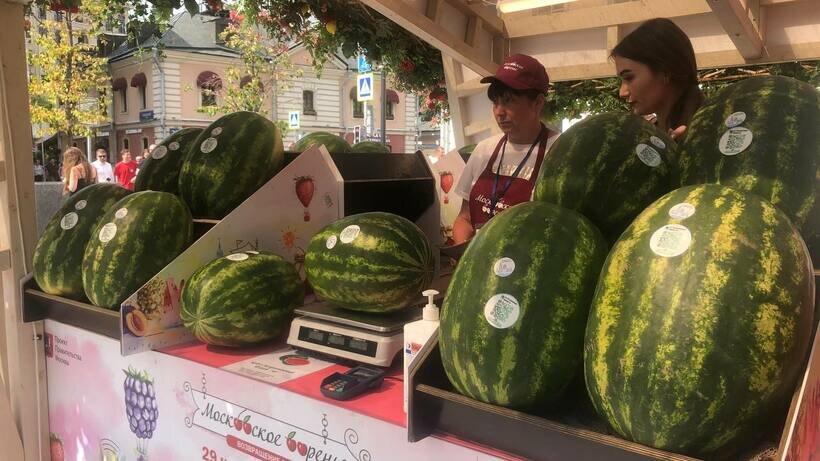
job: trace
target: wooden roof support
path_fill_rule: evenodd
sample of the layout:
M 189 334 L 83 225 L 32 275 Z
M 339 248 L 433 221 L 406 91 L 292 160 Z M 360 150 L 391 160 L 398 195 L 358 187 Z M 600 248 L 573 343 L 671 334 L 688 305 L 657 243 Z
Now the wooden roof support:
M 484 28 L 494 35 L 501 36 L 505 35 L 505 28 L 503 22 L 492 9 L 486 7 L 480 4 L 469 4 L 463 0 L 447 0 L 447 2 L 467 16 L 472 16 L 480 18 L 484 24 Z
M 762 33 L 761 20 L 761 9 L 758 0 L 711 0 L 708 4 L 744 59 L 751 60 L 759 58 L 763 55 L 765 40 Z

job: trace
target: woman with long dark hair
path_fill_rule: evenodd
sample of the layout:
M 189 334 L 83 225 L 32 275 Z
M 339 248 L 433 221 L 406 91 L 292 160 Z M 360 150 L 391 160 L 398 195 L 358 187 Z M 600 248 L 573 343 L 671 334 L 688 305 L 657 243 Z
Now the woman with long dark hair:
M 631 105 L 635 114 L 644 116 L 655 114 L 657 118 L 656 124 L 662 129 L 667 130 L 672 137 L 678 139 L 682 138 L 690 119 L 704 101 L 704 97 L 698 86 L 697 69 L 694 50 L 689 39 L 683 31 L 668 18 L 656 18 L 645 22 L 622 39 L 609 55 L 614 59 L 618 76 L 621 80 L 619 95 Z

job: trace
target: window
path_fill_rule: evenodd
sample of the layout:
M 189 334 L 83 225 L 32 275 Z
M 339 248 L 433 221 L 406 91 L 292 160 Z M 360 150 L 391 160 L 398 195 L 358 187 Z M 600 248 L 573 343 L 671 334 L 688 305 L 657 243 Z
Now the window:
M 304 90 L 303 93 L 303 111 L 302 111 L 304 115 L 317 115 L 314 107 L 314 91 Z
M 391 102 L 387 102 L 385 106 L 385 118 L 391 120 L 395 119 L 394 118 L 394 108 L 395 104 Z
M 127 91 L 127 90 L 128 89 L 124 88 L 119 90 L 121 101 L 121 112 L 124 113 L 128 112 Z
M 141 104 L 140 109 L 146 109 L 147 105 L 146 102 L 146 88 L 144 85 L 138 87 L 138 91 L 140 96 L 140 100 Z
M 88 39 L 86 34 L 80 34 L 78 37 L 78 43 L 81 44 L 86 44 L 88 43 Z
M 46 19 L 46 11 L 44 7 L 42 6 L 38 6 L 37 9 L 37 17 L 40 19 Z
M 354 98 L 353 103 L 353 118 L 364 118 L 364 103 L 359 101 L 356 101 Z
M 123 149 L 128 150 L 130 150 L 130 146 L 129 145 L 130 143 L 128 138 L 123 138 Z
M 143 137 L 142 139 L 142 143 L 143 149 L 148 149 L 149 145 L 149 141 L 147 137 Z
M 222 87 L 221 78 L 216 73 L 209 71 L 202 71 L 197 78 L 197 85 L 200 89 L 200 107 L 215 106 L 217 103 L 217 93 Z
M 212 90 L 208 88 L 201 88 L 200 94 L 201 96 L 201 101 L 200 103 L 201 107 L 212 106 L 216 106 L 216 93 Z

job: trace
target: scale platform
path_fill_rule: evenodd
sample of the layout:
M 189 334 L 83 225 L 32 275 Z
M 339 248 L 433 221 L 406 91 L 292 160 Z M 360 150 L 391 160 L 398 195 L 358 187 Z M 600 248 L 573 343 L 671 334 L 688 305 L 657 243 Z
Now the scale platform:
M 386 367 L 390 366 L 403 347 L 403 328 L 405 324 L 421 319 L 422 308 L 426 302 L 419 295 L 419 302 L 410 307 L 388 314 L 370 314 L 342 309 L 334 307 L 323 301 L 318 301 L 296 309 L 297 316 L 292 322 L 287 340 L 288 344 L 307 353 L 337 360 L 349 361 Z M 435 280 L 432 286 L 440 292 L 436 300 L 439 304 L 451 277 L 447 276 Z

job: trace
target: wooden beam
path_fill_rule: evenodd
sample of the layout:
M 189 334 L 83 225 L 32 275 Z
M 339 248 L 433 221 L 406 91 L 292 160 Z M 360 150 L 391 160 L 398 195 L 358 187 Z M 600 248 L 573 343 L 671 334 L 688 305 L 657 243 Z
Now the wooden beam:
M 488 85 L 480 83 L 480 78 L 464 82 L 456 86 L 456 94 L 460 97 L 466 97 L 486 91 Z
M 760 58 L 764 50 L 764 39 L 760 25 L 760 9 L 758 0 L 711 0 L 708 4 L 738 50 L 743 57 L 750 60 Z
M 483 4 L 469 4 L 463 0 L 447 0 L 447 2 L 467 16 L 478 16 L 484 23 L 484 28 L 493 35 L 504 36 L 506 32 L 504 22 L 497 15 L 494 8 Z
M 607 27 L 607 38 L 606 49 L 609 53 L 620 41 L 622 37 L 622 28 L 618 25 L 617 25 Z
M 465 34 L 465 43 L 471 47 L 475 47 L 476 39 L 477 36 L 481 27 L 481 19 L 476 16 L 469 16 Z
M 450 116 L 452 123 L 454 136 L 454 140 L 457 146 L 462 146 L 466 145 L 466 141 L 464 131 L 464 118 L 463 97 L 459 96 L 457 88 L 463 83 L 463 74 L 460 64 L 454 59 L 446 55 L 442 54 L 442 59 L 449 104 Z
M 453 35 L 448 29 L 415 10 L 412 6 L 402 0 L 361 0 L 364 4 L 374 9 L 386 17 L 441 51 L 463 63 L 481 75 L 493 75 L 498 65 L 490 59 L 491 50 L 483 51 L 469 46 L 461 39 Z
M 532 10 L 502 15 L 507 29 L 508 38 L 515 38 L 585 29 L 608 27 L 616 25 L 642 22 L 649 19 L 660 17 L 672 18 L 708 13 L 712 11 L 705 0 L 652 0 L 651 2 L 643 1 L 622 3 L 593 7 L 579 7 L 573 8 L 573 4 L 568 4 L 568 11 L 550 14 L 533 14 L 539 10 Z
M 501 65 L 508 54 L 509 56 L 510 45 L 510 41 L 508 38 L 498 37 L 494 37 L 492 43 L 492 61 L 498 65 Z
M 434 22 L 437 22 L 440 14 L 442 4 L 442 0 L 428 0 L 426 7 L 426 16 Z

